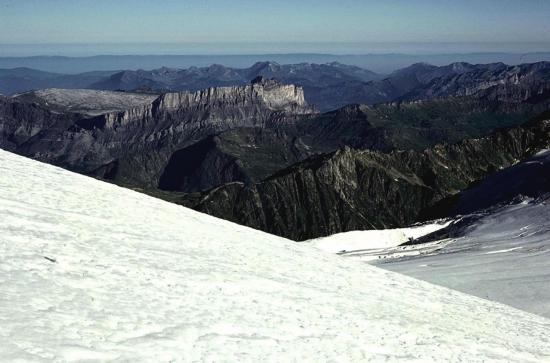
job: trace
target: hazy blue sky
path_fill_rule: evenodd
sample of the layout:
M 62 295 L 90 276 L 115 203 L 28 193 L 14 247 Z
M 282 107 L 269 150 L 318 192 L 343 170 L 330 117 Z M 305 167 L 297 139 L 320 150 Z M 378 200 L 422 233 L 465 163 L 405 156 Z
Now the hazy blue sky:
M 0 44 L 93 43 L 224 43 L 228 42 L 247 43 L 284 43 L 326 42 L 331 44 L 357 42 L 528 42 L 550 43 L 550 0 L 385 0 L 381 1 L 359 0 L 181 0 L 0 0 Z

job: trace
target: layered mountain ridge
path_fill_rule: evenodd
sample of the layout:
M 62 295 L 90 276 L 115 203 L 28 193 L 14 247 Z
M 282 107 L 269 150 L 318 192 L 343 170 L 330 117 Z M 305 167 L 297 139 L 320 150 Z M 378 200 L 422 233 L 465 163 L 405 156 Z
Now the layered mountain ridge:
M 255 77 L 275 78 L 286 84 L 294 84 L 303 88 L 306 101 L 322 111 L 330 111 L 351 103 L 372 104 L 400 99 L 409 100 L 431 98 L 437 96 L 458 96 L 475 95 L 479 97 L 485 96 L 504 101 L 523 101 L 546 92 L 550 63 L 546 62 L 509 66 L 502 63 L 482 64 L 455 63 L 440 67 L 422 63 L 415 64 L 386 75 L 379 75 L 361 68 L 338 63 L 314 64 L 306 63 L 281 65 L 274 62 L 259 62 L 248 68 L 231 68 L 216 64 L 203 68 L 194 67 L 183 69 L 165 67 L 149 71 L 143 70 L 108 73 L 95 72 L 78 75 L 57 75 L 26 69 L 0 70 L 0 92 L 11 94 L 39 88 L 86 88 L 102 90 L 119 90 L 132 91 L 136 90 L 161 93 L 186 90 L 193 91 L 215 87 L 242 85 L 249 84 Z
M 494 128 L 514 127 L 547 108 L 547 104 L 532 105 L 514 104 L 480 100 L 468 97 L 373 105 L 350 105 L 335 111 L 308 118 L 270 130 L 259 128 L 242 128 L 228 130 L 202 140 L 195 144 L 175 152 L 171 157 L 161 178 L 160 189 L 169 191 L 192 192 L 213 188 L 225 182 L 239 181 L 248 184 L 260 181 L 282 169 L 315 154 L 331 152 L 346 146 L 358 149 L 368 149 L 386 152 L 411 149 L 421 151 L 442 142 L 454 143 L 466 138 L 487 136 Z
M 0 97 L 1 148 L 149 193 L 214 215 L 297 240 L 350 230 L 403 226 L 422 219 L 444 201 L 501 168 L 507 167 L 547 146 L 546 113 L 550 104 L 547 62 L 511 67 L 501 64 L 475 65 L 457 63 L 444 67 L 416 64 L 381 80 L 360 82 L 391 100 L 380 104 L 349 104 L 336 110 L 319 113 L 308 103 L 307 88 L 260 76 L 245 85 L 212 87 L 197 91 L 165 92 L 157 96 L 150 93 L 136 93 L 147 100 L 125 110 L 109 111 L 111 101 L 133 99 L 135 92 L 87 91 L 99 104 L 83 112 L 77 91 L 74 95 L 67 90 L 50 95 L 46 92 L 36 92 L 15 97 Z M 231 80 L 234 74 L 221 65 L 191 71 Z M 300 69 L 267 63 L 258 65 L 254 72 L 277 74 L 286 68 L 296 71 Z M 359 73 L 359 77 L 369 77 L 360 70 L 330 63 L 322 69 L 338 68 L 347 74 Z M 175 74 L 176 70 L 162 69 L 157 76 Z M 521 125 L 540 114 L 540 118 L 529 125 Z M 304 70 L 317 70 L 312 65 L 303 65 Z M 347 90 L 351 89 L 347 81 L 340 85 Z
M 214 88 L 196 92 L 169 93 L 162 95 L 149 104 L 135 107 L 125 111 L 109 113 L 93 117 L 84 117 L 73 113 L 54 115 L 39 105 L 19 103 L 16 98 L 4 101 L 5 110 L 2 122 L 4 130 L 11 131 L 20 137 L 17 141 L 11 134 L 2 139 L 3 147 L 80 172 L 122 181 L 135 185 L 157 185 L 164 163 L 174 149 L 188 145 L 206 136 L 236 127 L 274 127 L 314 113 L 313 109 L 304 102 L 302 89 L 294 86 L 283 85 L 271 80 L 257 79 L 253 84 L 245 86 Z M 29 119 L 35 126 L 25 134 L 19 125 L 24 117 L 18 110 L 25 108 L 37 111 Z M 40 126 L 47 121 L 52 121 L 44 127 Z M 10 140 L 16 140 L 6 146 Z
M 528 127 L 520 127 L 498 132 L 485 138 L 465 140 L 456 144 L 438 145 L 422 152 L 408 151 L 398 151 L 387 154 L 368 150 L 355 150 L 347 148 L 332 153 L 315 156 L 294 165 L 256 184 L 231 183 L 196 195 L 187 195 L 173 200 L 198 210 L 259 229 L 298 240 L 302 240 L 352 230 L 402 227 L 422 219 L 424 211 L 435 205 L 439 201 L 454 194 L 495 171 L 512 165 L 516 162 L 550 146 L 550 122 L 545 120 Z

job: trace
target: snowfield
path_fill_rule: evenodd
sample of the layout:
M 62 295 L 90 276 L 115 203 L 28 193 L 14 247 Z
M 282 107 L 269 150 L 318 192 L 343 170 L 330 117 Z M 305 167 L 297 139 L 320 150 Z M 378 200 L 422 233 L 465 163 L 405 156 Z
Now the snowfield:
M 300 244 L 192 211 L 188 209 L 0 150 L 0 361 L 146 361 L 157 362 L 180 361 L 283 361 L 453 361 L 476 362 L 500 361 L 533 362 L 550 361 L 550 320 L 515 309 L 317 250 L 308 244 Z
M 425 224 L 407 228 L 402 228 L 378 230 L 353 231 L 340 233 L 325 237 L 310 240 L 304 242 L 312 245 L 316 248 L 327 252 L 340 254 L 349 257 L 355 257 L 365 261 L 373 260 L 385 255 L 388 248 L 396 247 L 412 239 L 416 239 L 446 227 L 452 222 L 451 220 L 445 221 L 441 220 L 433 223 Z
M 546 202 L 536 202 L 526 202 L 501 208 L 483 217 L 466 230 L 462 237 L 421 245 L 409 246 L 405 249 L 386 250 L 387 259 L 379 267 L 398 272 L 444 286 L 509 305 L 550 318 L 550 205 Z
M 502 207 L 484 215 L 463 231 L 461 237 L 438 239 L 422 244 L 402 246 L 411 237 L 415 239 L 449 226 L 451 221 L 439 221 L 409 228 L 347 232 L 304 242 L 321 250 L 338 254 L 343 257 L 367 262 L 381 268 L 393 271 L 490 300 L 506 304 L 550 319 L 550 214 L 550 205 L 546 202 L 525 201 L 519 204 Z

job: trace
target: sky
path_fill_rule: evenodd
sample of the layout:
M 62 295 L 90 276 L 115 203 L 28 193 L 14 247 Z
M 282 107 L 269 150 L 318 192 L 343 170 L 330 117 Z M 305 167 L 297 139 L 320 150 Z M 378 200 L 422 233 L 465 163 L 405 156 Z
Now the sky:
M 274 51 L 292 48 L 292 44 L 311 44 L 348 52 L 363 43 L 394 44 L 428 44 L 489 43 L 494 45 L 500 43 L 515 44 L 528 43 L 533 50 L 540 50 L 550 43 L 550 0 L 348 0 L 167 0 L 0 0 L 0 45 L 32 46 L 57 45 L 100 45 L 114 49 L 122 44 L 143 52 L 149 48 L 156 52 L 168 49 L 175 44 L 195 44 L 197 53 L 210 47 L 231 49 L 231 44 L 248 44 L 251 50 L 268 49 Z

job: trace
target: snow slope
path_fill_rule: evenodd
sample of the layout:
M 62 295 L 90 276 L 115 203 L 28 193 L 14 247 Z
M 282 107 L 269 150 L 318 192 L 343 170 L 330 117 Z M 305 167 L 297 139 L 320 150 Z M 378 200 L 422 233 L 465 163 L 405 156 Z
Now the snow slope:
M 411 246 L 404 249 L 385 250 L 387 257 L 379 267 L 398 272 L 474 295 L 503 303 L 550 318 L 550 205 L 546 203 L 525 202 L 519 204 L 503 207 L 484 216 L 465 231 L 462 237 L 439 241 L 423 245 Z M 396 259 L 390 257 L 401 257 Z
M 504 361 L 531 362 L 550 361 L 550 321 L 515 309 L 316 250 L 305 244 L 300 244 L 201 214 L 188 209 L 12 154 L 0 150 L 0 361 L 74 361 L 78 360 L 169 361 Z
M 340 233 L 325 237 L 310 240 L 303 242 L 310 244 L 316 248 L 331 253 L 337 253 L 341 255 L 357 257 L 365 261 L 376 259 L 385 254 L 386 249 L 398 246 L 412 239 L 416 239 L 441 229 L 449 225 L 452 221 L 441 221 L 405 228 L 378 230 L 352 231 Z
M 380 267 L 401 273 L 480 297 L 503 303 L 550 318 L 550 223 L 550 205 L 542 199 L 548 198 L 550 182 L 550 150 L 542 150 L 532 157 L 491 175 L 473 187 L 460 193 L 455 204 L 456 212 L 466 214 L 447 229 L 443 229 L 447 224 L 436 223 L 414 228 L 348 232 L 310 241 L 315 247 L 347 257 L 369 262 Z M 416 238 L 440 229 L 437 236 L 431 235 L 428 243 L 400 246 L 410 236 Z M 499 203 L 510 202 L 521 195 L 539 198 L 519 204 L 498 207 Z M 479 210 L 483 211 L 467 214 Z

